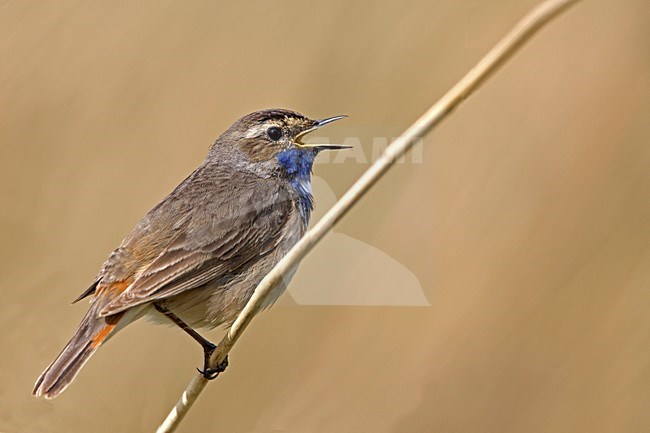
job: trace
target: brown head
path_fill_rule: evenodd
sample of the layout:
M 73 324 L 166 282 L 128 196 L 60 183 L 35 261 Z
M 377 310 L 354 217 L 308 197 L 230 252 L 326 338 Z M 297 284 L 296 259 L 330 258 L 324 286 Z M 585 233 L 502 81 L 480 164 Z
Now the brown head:
M 236 162 L 257 164 L 274 161 L 281 152 L 293 149 L 312 153 L 327 149 L 332 150 L 346 148 L 346 146 L 332 145 L 315 145 L 302 143 L 302 138 L 308 133 L 324 125 L 347 116 L 337 116 L 321 120 L 310 119 L 296 112 L 284 109 L 268 109 L 250 113 L 237 121 L 219 137 L 210 150 L 208 158 L 222 161 L 235 159 Z

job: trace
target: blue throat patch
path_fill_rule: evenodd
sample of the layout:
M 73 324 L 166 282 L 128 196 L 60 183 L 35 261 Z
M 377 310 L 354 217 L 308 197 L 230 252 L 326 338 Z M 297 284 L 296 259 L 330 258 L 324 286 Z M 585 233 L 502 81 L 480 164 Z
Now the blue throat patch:
M 311 186 L 311 174 L 313 165 L 317 152 L 315 149 L 303 149 L 293 148 L 281 152 L 277 155 L 277 159 L 280 165 L 285 171 L 291 186 L 295 189 L 299 196 L 299 209 L 306 224 L 309 222 L 310 216 L 313 209 L 313 202 Z

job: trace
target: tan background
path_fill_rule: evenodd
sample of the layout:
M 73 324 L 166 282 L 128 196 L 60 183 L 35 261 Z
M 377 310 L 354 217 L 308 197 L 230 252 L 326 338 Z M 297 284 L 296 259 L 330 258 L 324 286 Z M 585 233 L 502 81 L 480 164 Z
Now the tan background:
M 182 432 L 650 432 L 650 7 L 646 0 L 615 1 L 596 0 L 583 2 L 544 31 L 427 140 L 422 163 L 398 166 L 336 229 L 386 253 L 417 276 L 431 307 L 298 306 L 291 298 L 257 318 L 233 353 L 228 373 L 210 386 L 182 427 Z M 168 1 L 128 2 L 1 2 L 0 9 L 0 186 L 1 196 L 0 427 L 1 432 L 74 432 L 153 431 L 200 363 L 200 349 L 178 331 L 141 322 L 125 330 L 97 353 L 66 393 L 51 402 L 29 396 L 34 379 L 66 342 L 87 307 L 68 305 L 91 281 L 106 256 L 139 219 L 201 161 L 211 141 L 243 113 L 271 106 L 289 107 L 314 117 L 345 113 L 351 118 L 329 130 L 333 140 L 356 133 L 368 152 L 375 131 L 399 131 L 451 86 L 535 1 L 446 1 L 432 2 L 263 2 L 246 5 Z M 318 164 L 316 172 L 339 197 L 367 165 L 348 160 L 343 164 Z M 312 261 L 313 275 L 300 274 L 296 283 L 328 280 Z

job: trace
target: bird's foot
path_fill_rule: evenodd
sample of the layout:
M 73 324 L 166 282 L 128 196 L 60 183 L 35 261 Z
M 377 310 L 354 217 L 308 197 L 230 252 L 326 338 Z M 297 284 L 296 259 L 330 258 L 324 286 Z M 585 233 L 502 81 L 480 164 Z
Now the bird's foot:
M 204 345 L 204 363 L 203 370 L 196 368 L 207 380 L 211 380 L 215 379 L 218 375 L 224 371 L 228 365 L 228 356 L 215 368 L 210 368 L 210 359 L 212 354 L 215 350 L 217 346 L 211 343 Z

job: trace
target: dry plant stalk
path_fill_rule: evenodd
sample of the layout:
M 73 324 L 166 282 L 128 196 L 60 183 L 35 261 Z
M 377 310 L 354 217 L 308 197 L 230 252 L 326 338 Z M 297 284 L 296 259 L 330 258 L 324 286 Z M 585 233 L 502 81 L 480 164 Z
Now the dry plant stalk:
M 387 171 L 402 156 L 422 137 L 441 121 L 523 45 L 531 37 L 543 26 L 580 0 L 547 0 L 536 7 L 530 12 L 482 58 L 478 64 L 472 69 L 437 102 L 387 147 L 385 151 L 326 214 L 304 236 L 260 283 L 248 303 L 220 342 L 210 361 L 212 367 L 219 365 L 225 358 L 259 309 L 269 292 L 297 262 L 303 259 L 322 238 Z M 188 385 L 179 400 L 158 429 L 157 433 L 174 432 L 208 382 L 201 374 L 197 374 Z

